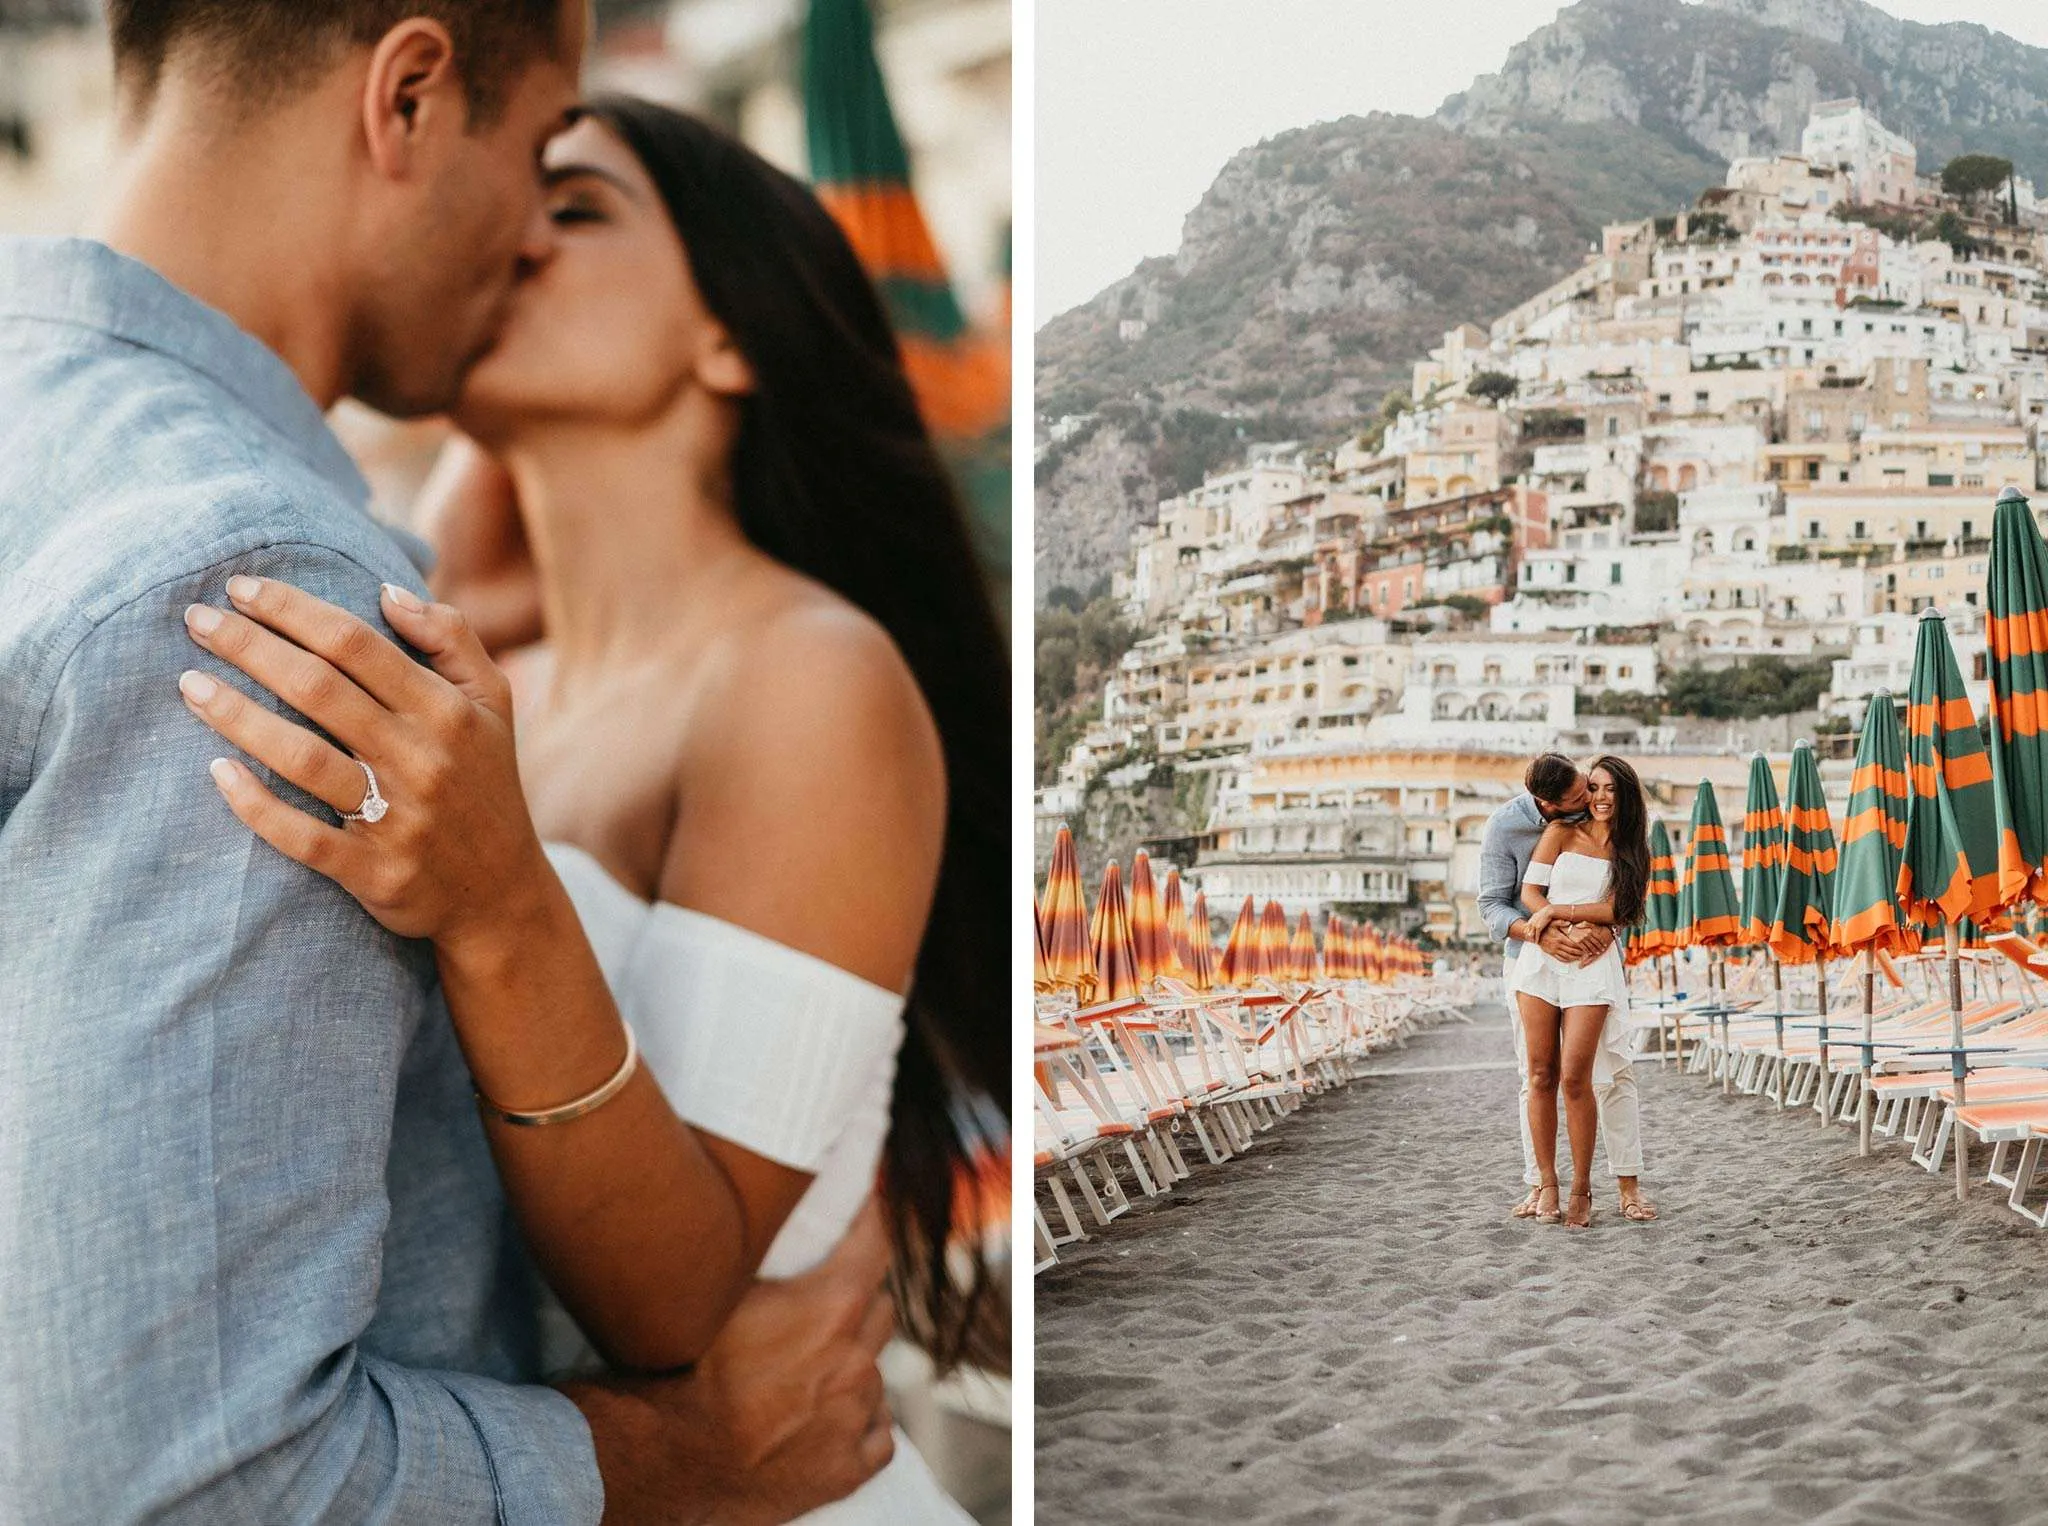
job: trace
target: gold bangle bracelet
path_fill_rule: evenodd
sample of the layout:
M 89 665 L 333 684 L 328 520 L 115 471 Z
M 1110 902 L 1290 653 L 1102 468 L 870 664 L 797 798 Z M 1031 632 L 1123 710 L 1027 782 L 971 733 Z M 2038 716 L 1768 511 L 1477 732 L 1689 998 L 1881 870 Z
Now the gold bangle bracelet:
M 630 1025 L 622 1022 L 627 1044 L 626 1054 L 617 1071 L 599 1087 L 582 1097 L 558 1106 L 538 1111 L 509 1110 L 493 1102 L 477 1090 L 475 1096 L 480 1110 L 510 1125 L 526 1127 L 544 1126 L 568 1122 L 586 1115 L 606 1103 L 623 1089 L 638 1067 L 639 1053 L 636 1036 Z

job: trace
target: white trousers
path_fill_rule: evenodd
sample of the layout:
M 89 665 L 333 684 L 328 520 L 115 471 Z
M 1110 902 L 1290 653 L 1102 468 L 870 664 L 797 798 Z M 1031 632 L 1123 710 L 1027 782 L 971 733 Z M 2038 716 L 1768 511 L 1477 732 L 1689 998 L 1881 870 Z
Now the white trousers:
M 1599 1141 L 1611 1174 L 1617 1177 L 1636 1177 L 1642 1175 L 1642 1147 L 1638 1089 L 1632 1065 L 1636 1034 L 1626 1029 L 1608 1051 L 1614 1067 L 1611 1083 L 1593 1087 L 1599 1116 Z M 1518 1117 L 1526 1184 L 1534 1188 L 1540 1181 L 1528 1117 L 1530 1087 L 1525 1036 L 1516 994 L 1503 981 L 1513 1034 L 1515 1058 L 1520 1078 Z

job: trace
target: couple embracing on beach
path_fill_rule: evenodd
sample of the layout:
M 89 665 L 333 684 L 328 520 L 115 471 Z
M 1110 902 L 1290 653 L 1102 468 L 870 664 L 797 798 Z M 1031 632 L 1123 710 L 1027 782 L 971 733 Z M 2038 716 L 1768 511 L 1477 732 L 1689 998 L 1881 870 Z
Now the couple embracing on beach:
M 1554 752 L 1533 760 L 1525 774 L 1523 790 L 1490 817 L 1482 844 L 1479 907 L 1492 935 L 1505 944 L 1507 993 L 1522 1080 L 1522 1142 L 1527 1192 L 1513 1216 L 1585 1229 L 1593 1222 L 1591 1168 L 1596 1137 L 1604 1134 L 1624 1218 L 1641 1223 L 1658 1215 L 1639 1189 L 1642 1153 L 1638 1096 L 1632 1068 L 1627 984 L 1618 932 L 1641 918 L 1649 875 L 1647 811 L 1640 780 L 1626 760 L 1604 755 L 1584 769 Z M 1560 1093 L 1575 1176 L 1568 1200 L 1561 1206 L 1555 1157 Z

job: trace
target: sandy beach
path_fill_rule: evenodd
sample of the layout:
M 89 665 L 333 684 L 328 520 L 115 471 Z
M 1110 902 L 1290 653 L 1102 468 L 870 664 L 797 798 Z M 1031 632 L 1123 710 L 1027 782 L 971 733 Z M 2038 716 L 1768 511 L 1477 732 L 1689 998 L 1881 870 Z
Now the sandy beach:
M 2013 1216 L 1992 1188 L 1957 1206 L 1950 1177 L 1924 1174 L 1893 1144 L 1859 1160 L 1853 1133 L 1640 1060 L 1648 1191 L 1664 1213 L 1653 1225 L 1622 1221 L 1602 1163 L 1593 1230 L 1577 1233 L 1508 1219 L 1521 1187 L 1512 1119 L 1516 1086 L 1504 1010 L 1493 1006 L 1379 1059 L 1386 1074 L 1310 1102 L 1239 1161 L 1197 1170 L 1170 1198 L 1144 1204 L 1037 1278 L 1037 1512 L 1040 1523 L 1119 1522 L 2016 1522 L 2048 1519 L 2048 1462 L 2037 1442 L 2048 1404 L 2048 1236 Z

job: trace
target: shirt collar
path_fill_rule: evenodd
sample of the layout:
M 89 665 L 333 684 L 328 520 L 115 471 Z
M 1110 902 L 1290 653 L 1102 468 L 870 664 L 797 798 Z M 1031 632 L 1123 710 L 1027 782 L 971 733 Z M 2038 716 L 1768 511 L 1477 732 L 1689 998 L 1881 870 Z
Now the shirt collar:
M 365 512 L 371 495 L 365 479 L 329 428 L 322 412 L 284 360 L 222 313 L 182 291 L 145 264 L 96 241 L 76 238 L 0 237 L 0 320 L 21 319 L 81 327 L 162 354 L 195 370 L 225 390 L 280 435 L 289 448 Z

